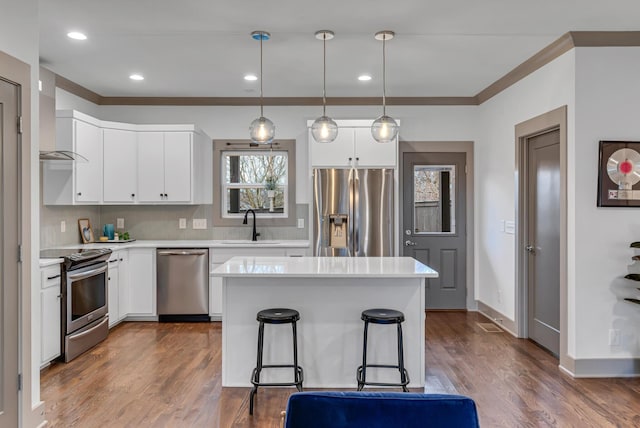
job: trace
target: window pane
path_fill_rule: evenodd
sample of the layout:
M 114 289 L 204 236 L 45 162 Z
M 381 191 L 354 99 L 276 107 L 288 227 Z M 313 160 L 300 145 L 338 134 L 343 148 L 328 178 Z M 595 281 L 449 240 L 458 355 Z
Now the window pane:
M 455 165 L 415 165 L 414 170 L 414 233 L 455 233 Z
M 226 206 L 228 207 L 227 214 L 232 214 L 243 213 L 248 209 L 254 209 L 256 213 L 277 214 L 283 214 L 285 205 L 284 188 L 278 188 L 271 193 L 270 192 L 263 188 L 228 188 L 226 197 L 227 201 Z
M 287 184 L 287 157 L 286 152 L 280 152 L 276 151 L 270 152 L 224 152 L 225 172 L 225 179 L 227 183 L 250 184 L 266 184 L 268 177 L 273 177 L 275 182 L 281 185 Z

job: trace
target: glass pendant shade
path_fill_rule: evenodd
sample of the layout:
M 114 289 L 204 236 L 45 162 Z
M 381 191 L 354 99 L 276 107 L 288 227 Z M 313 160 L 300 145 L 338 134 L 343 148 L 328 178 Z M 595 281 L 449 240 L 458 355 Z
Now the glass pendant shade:
M 327 116 L 323 115 L 315 120 L 311 128 L 312 135 L 315 140 L 319 143 L 329 143 L 335 140 L 337 136 L 338 132 L 338 126 L 334 120 Z
M 399 131 L 399 127 L 396 121 L 391 117 L 386 115 L 386 59 L 385 42 L 392 39 L 396 33 L 386 30 L 388 31 L 381 31 L 375 34 L 375 39 L 383 42 L 382 46 L 383 48 L 383 88 L 382 101 L 383 111 L 382 116 L 378 117 L 372 124 L 371 131 L 373 138 L 379 143 L 390 143 L 395 139 Z
M 263 41 L 266 41 L 270 39 L 270 33 L 263 31 L 253 31 L 251 34 L 251 38 L 260 42 L 260 117 L 252 121 L 249 128 L 251 141 L 260 144 L 270 144 L 273 140 L 275 136 L 275 126 L 272 121 L 263 116 L 263 97 L 262 74 L 263 62 L 262 47 Z
M 396 137 L 399 131 L 399 126 L 393 118 L 389 116 L 383 115 L 376 119 L 373 123 L 371 127 L 371 132 L 373 137 L 377 142 L 382 143 L 388 143 L 393 141 Z
M 270 144 L 273 140 L 275 136 L 275 126 L 272 121 L 265 117 L 261 116 L 253 121 L 249 127 L 250 133 L 250 137 L 251 141 L 261 144 Z

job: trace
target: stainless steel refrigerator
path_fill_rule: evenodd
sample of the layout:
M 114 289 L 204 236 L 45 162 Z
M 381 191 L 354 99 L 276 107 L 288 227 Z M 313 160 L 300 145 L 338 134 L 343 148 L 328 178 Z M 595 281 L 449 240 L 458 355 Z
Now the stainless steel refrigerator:
M 314 242 L 314 256 L 394 256 L 394 173 L 393 169 L 313 169 L 314 202 L 313 213 Z

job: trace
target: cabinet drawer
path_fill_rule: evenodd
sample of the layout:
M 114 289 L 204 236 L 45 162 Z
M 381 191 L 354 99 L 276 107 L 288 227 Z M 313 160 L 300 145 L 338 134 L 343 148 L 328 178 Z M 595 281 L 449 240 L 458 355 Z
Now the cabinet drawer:
M 41 269 L 41 288 L 44 289 L 54 286 L 59 287 L 61 282 L 61 265 L 53 265 Z

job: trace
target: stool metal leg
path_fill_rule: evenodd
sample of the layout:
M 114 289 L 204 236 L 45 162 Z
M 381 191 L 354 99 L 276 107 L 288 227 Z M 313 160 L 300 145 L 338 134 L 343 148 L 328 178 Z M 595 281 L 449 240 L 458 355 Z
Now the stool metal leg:
M 361 375 L 358 380 L 358 385 L 357 390 L 360 391 L 362 390 L 365 384 L 366 380 L 367 355 L 367 349 L 368 327 L 369 322 L 365 320 L 364 326 L 363 347 L 363 359 L 362 366 Z
M 302 392 L 302 382 L 300 378 L 300 370 L 298 366 L 297 342 L 297 329 L 295 320 L 292 324 L 293 344 L 293 348 L 294 366 L 293 366 L 295 386 L 299 392 Z
M 260 321 L 259 326 L 258 337 L 257 358 L 256 367 L 253 372 L 252 380 L 254 385 L 250 392 L 249 414 L 252 415 L 253 414 L 254 400 L 256 393 L 257 395 L 258 385 L 260 381 L 260 374 L 262 369 L 264 332 L 264 323 Z
M 403 348 L 403 337 L 401 323 L 397 323 L 397 330 L 398 340 L 397 338 L 398 346 L 398 364 L 400 373 L 403 392 L 408 392 L 406 385 L 406 378 L 405 374 L 406 372 L 404 367 Z

